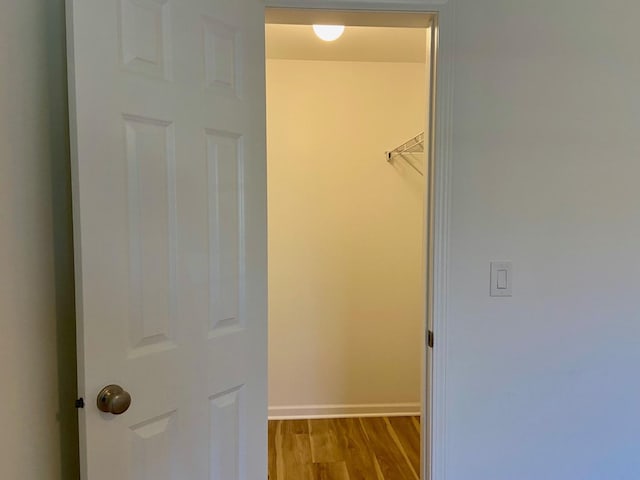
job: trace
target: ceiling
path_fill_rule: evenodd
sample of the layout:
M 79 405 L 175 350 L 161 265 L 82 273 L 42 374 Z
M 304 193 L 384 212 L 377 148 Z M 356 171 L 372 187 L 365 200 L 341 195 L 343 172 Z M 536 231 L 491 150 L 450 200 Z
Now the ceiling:
M 266 58 L 271 59 L 380 62 L 391 62 L 426 63 L 427 32 L 426 28 L 347 26 L 343 35 L 338 39 L 332 42 L 326 42 L 319 39 L 314 33 L 311 25 L 277 24 L 266 24 Z

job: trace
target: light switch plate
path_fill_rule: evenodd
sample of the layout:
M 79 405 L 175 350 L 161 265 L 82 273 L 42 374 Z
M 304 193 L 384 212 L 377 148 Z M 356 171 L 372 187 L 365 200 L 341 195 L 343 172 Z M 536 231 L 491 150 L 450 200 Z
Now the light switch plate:
M 490 293 L 491 297 L 512 297 L 512 266 L 511 262 L 491 262 L 490 275 Z

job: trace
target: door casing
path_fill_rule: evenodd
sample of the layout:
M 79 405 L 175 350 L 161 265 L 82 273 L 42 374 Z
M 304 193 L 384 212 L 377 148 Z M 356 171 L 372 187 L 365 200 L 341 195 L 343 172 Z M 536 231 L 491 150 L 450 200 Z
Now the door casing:
M 324 10 L 416 12 L 433 14 L 431 45 L 431 62 L 429 116 L 429 138 L 428 175 L 425 175 L 427 196 L 424 222 L 426 245 L 426 289 L 425 336 L 428 329 L 434 332 L 434 348 L 426 348 L 423 360 L 422 433 L 423 438 L 421 476 L 422 480 L 443 480 L 445 476 L 446 418 L 446 323 L 448 288 L 448 251 L 451 181 L 453 62 L 453 0 L 265 0 L 266 8 L 283 8 Z

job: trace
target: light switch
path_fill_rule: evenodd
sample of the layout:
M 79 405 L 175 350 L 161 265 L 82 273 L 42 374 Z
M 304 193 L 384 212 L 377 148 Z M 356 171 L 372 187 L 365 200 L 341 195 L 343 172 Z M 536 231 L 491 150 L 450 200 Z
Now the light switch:
M 511 262 L 491 262 L 490 279 L 490 295 L 493 297 L 508 297 L 512 296 L 512 267 Z
M 497 272 L 497 289 L 502 290 L 507 289 L 507 277 L 508 279 L 507 270 L 505 269 L 499 269 Z

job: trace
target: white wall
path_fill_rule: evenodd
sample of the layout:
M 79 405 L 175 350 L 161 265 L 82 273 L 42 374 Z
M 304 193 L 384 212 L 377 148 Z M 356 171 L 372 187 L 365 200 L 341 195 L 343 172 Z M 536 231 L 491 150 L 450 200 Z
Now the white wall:
M 384 153 L 424 129 L 426 80 L 424 64 L 275 60 L 267 60 L 269 228 L 269 400 L 272 414 L 356 413 L 380 409 L 370 404 L 385 404 L 392 410 L 417 410 L 420 399 L 420 349 L 422 338 L 422 272 L 423 178 L 400 161 L 394 167 L 386 162 Z M 327 409 L 326 405 L 341 405 L 340 409 Z M 361 405 L 354 409 L 344 409 L 345 405 Z
M 451 276 L 448 326 L 447 413 L 447 480 L 629 480 L 640 478 L 640 253 L 640 93 L 639 27 L 640 3 L 634 1 L 552 0 L 517 2 L 510 0 L 456 0 L 456 52 L 453 135 L 453 203 L 451 231 Z M 488 297 L 489 261 L 512 260 L 515 270 L 513 299 Z
M 40 480 L 77 478 L 77 436 L 73 404 L 75 388 L 73 293 L 70 234 L 65 98 L 64 16 L 63 1 L 59 0 L 1 1 L 0 31 L 0 382 L 3 399 L 0 411 L 0 479 Z

